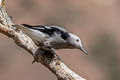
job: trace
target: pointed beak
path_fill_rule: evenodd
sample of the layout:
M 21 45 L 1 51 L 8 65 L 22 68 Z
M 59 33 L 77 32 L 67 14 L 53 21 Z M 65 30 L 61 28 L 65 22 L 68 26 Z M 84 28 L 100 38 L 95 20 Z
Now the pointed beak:
M 82 47 L 78 48 L 87 55 L 88 55 L 87 51 Z

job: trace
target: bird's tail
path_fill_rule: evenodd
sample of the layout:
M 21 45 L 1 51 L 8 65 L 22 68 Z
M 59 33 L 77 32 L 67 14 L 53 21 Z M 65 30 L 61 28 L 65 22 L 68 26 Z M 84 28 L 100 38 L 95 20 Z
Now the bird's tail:
M 16 24 L 12 26 L 16 27 L 16 30 L 20 30 L 25 33 L 31 32 L 30 31 L 30 29 L 27 29 L 29 28 L 23 25 Z
M 21 30 L 25 28 L 23 25 L 20 25 L 16 24 L 11 26 L 17 27 L 16 28 Z

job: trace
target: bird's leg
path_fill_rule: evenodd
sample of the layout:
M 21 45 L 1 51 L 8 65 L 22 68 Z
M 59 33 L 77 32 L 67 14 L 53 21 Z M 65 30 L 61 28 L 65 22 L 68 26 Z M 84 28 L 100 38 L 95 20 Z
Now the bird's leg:
M 57 64 L 60 65 L 61 57 L 55 53 L 55 49 L 53 48 L 51 48 L 50 51 L 51 51 L 53 55 L 55 55 L 57 59 L 58 59 Z
M 44 43 L 44 45 L 46 45 L 49 51 L 50 50 L 57 58 L 57 59 L 61 60 L 61 57 L 55 53 L 55 49 L 51 47 L 50 42 L 49 43 L 47 39 Z
M 55 53 L 54 53 L 57 57 L 57 59 L 61 60 L 61 57 Z
M 57 59 L 61 60 L 61 58 L 56 52 L 55 54 L 55 49 L 53 48 L 51 48 L 51 52 L 57 57 Z
M 57 56 L 57 53 L 55 53 L 55 49 L 50 47 L 49 46 L 50 51 L 57 57 L 57 59 L 61 60 L 61 58 L 58 54 Z

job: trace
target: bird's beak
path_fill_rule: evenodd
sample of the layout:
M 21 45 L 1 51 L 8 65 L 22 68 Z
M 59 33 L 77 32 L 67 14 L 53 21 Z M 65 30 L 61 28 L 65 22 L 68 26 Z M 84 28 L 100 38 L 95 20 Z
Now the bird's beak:
M 78 48 L 87 55 L 88 55 L 87 51 L 82 47 Z

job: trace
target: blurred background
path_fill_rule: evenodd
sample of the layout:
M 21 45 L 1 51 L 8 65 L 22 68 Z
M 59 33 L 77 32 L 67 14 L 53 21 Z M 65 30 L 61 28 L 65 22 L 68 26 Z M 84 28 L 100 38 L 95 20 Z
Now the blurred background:
M 40 24 L 41 25 L 57 25 L 65 27 L 67 30 L 76 34 L 80 37 L 82 41 L 84 46 L 87 50 L 89 55 L 88 56 L 84 54 L 80 51 L 78 50 L 63 50 L 57 51 L 58 55 L 60 55 L 64 63 L 70 68 L 78 74 L 85 78 L 89 80 L 120 80 L 120 50 L 118 49 L 120 46 L 120 39 L 119 35 L 120 27 L 120 0 L 74 0 L 76 1 L 70 0 L 6 0 L 6 9 L 8 13 L 12 18 L 13 22 L 17 24 L 22 24 L 24 23 L 34 25 Z M 28 52 L 21 48 L 16 45 L 12 39 L 10 39 L 2 34 L 0 34 L 0 80 L 57 80 L 56 76 L 52 74 L 49 70 L 42 65 L 40 64 L 33 64 L 31 63 L 33 59 L 31 55 Z

